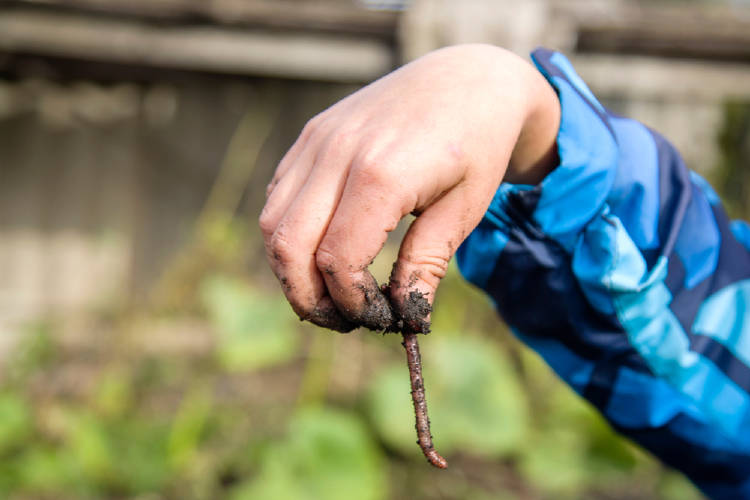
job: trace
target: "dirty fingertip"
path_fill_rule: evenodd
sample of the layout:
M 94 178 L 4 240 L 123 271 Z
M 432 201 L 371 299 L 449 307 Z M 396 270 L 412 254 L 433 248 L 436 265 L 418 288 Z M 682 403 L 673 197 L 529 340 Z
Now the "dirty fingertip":
M 404 331 L 408 331 L 425 334 L 430 332 L 430 318 L 432 307 L 427 295 L 419 290 L 413 289 L 407 292 L 399 301 L 394 303 L 394 307 L 404 324 Z
M 324 296 L 318 303 L 312 312 L 299 319 L 310 321 L 310 322 L 316 325 L 342 333 L 348 333 L 357 328 L 357 324 L 346 319 L 338 310 L 329 296 Z
M 365 280 L 359 287 L 363 294 L 364 300 L 362 308 L 351 318 L 356 322 L 369 329 L 377 331 L 385 331 L 390 330 L 394 320 L 394 314 L 389 300 L 378 285 L 375 279 L 368 272 L 368 276 Z
M 432 297 L 430 291 L 419 289 L 420 279 L 416 273 L 412 273 L 408 280 L 403 280 L 399 276 L 401 270 L 397 263 L 392 273 L 390 282 L 387 288 L 394 311 L 403 324 L 403 330 L 408 332 L 423 333 L 429 333 L 432 307 Z

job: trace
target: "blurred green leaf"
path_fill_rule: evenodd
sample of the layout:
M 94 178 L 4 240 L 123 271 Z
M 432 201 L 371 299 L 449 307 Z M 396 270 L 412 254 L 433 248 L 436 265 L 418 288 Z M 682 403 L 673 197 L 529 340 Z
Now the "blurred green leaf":
M 21 444 L 30 436 L 33 431 L 33 422 L 30 410 L 26 402 L 18 395 L 11 393 L 0 393 L 0 455 Z
M 70 459 L 69 455 L 53 447 L 44 445 L 38 446 L 27 449 L 16 462 L 15 472 L 18 478 L 18 482 L 15 486 L 20 490 L 25 492 L 58 494 L 62 491 L 69 491 L 73 489 L 78 489 L 87 482 L 81 476 L 80 472 L 75 463 Z
M 224 367 L 231 370 L 251 370 L 285 362 L 292 358 L 297 351 L 299 339 L 295 326 L 294 316 L 281 296 L 276 294 L 261 293 L 240 280 L 221 276 L 215 276 L 205 282 L 202 288 L 203 301 L 219 334 L 218 356 Z
M 55 348 L 52 341 L 50 329 L 50 325 L 44 322 L 39 322 L 29 326 L 25 332 L 15 351 L 13 356 L 9 359 L 8 373 L 12 381 L 19 382 L 28 376 L 37 372 L 40 367 L 50 364 L 55 359 Z
M 156 419 L 133 418 L 120 421 L 111 427 L 110 435 L 117 453 L 116 469 L 117 473 L 112 485 L 120 489 L 134 494 L 158 491 L 168 482 L 172 471 L 169 465 L 167 451 L 170 428 L 167 422 Z
M 528 442 L 519 464 L 520 471 L 528 482 L 536 489 L 548 493 L 553 493 L 556 497 L 577 498 L 588 485 L 591 472 L 588 468 L 586 453 L 586 435 L 577 431 L 563 427 L 552 427 L 534 439 Z
M 68 448 L 75 462 L 87 477 L 91 478 L 95 481 L 104 481 L 113 476 L 115 471 L 115 457 L 109 437 L 101 421 L 86 411 L 71 411 L 66 415 L 67 439 Z
M 534 417 L 536 431 L 523 450 L 519 463 L 520 472 L 536 489 L 558 497 L 579 498 L 585 489 L 597 483 L 611 489 L 617 482 L 625 482 L 626 474 L 637 466 L 637 460 L 632 448 L 625 440 L 616 434 L 596 410 L 559 379 L 537 354 L 525 349 L 521 356 L 528 386 L 537 396 Z
M 444 454 L 460 451 L 476 455 L 499 457 L 515 451 L 523 445 L 527 430 L 527 401 L 516 374 L 504 354 L 488 341 L 468 336 L 443 338 L 437 334 L 421 339 L 427 401 L 436 448 Z M 404 359 L 403 364 L 390 366 L 380 372 L 372 382 L 369 392 L 369 407 L 372 419 L 379 433 L 390 446 L 410 454 L 418 453 L 419 449 L 415 444 L 414 413 L 411 399 L 408 370 Z
M 196 455 L 202 435 L 212 410 L 211 397 L 206 388 L 198 387 L 186 396 L 177 414 L 174 419 L 168 440 L 168 451 L 170 463 L 175 467 L 180 468 L 184 466 Z
M 271 445 L 264 454 L 261 469 L 256 479 L 238 487 L 232 496 L 232 500 L 376 500 L 386 498 L 387 480 L 385 465 L 380 452 L 360 419 L 355 415 L 329 409 L 316 409 L 303 411 L 292 419 L 286 439 Z
M 494 331 L 501 325 L 489 299 L 485 293 L 475 286 L 471 285 L 461 277 L 455 259 L 453 259 L 436 295 L 431 319 L 433 330 L 442 336 L 456 335 L 461 336 L 460 332 L 471 331 L 485 331 L 490 324 Z
M 95 392 L 93 404 L 96 409 L 105 417 L 111 418 L 122 415 L 133 405 L 132 382 L 132 377 L 130 372 L 123 368 L 115 368 L 108 371 L 102 375 Z
M 659 498 L 663 500 L 699 500 L 704 498 L 697 488 L 682 475 L 678 473 L 666 470 L 659 484 L 658 488 Z

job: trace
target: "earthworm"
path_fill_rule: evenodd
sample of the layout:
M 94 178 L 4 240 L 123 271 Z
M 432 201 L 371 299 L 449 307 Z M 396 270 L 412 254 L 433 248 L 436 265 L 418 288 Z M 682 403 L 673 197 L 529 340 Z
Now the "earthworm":
M 417 337 L 417 333 L 409 333 L 403 332 L 403 345 L 406 351 L 411 385 L 411 393 L 415 411 L 416 422 L 415 426 L 417 431 L 418 443 L 429 463 L 436 467 L 443 469 L 447 468 L 447 462 L 435 449 L 433 445 L 430 429 L 430 422 L 427 413 L 427 409 L 421 365 L 421 359 Z

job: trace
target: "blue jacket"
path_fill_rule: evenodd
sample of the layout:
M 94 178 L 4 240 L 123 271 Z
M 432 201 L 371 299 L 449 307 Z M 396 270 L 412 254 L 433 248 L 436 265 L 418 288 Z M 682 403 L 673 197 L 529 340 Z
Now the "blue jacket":
M 463 276 L 487 292 L 515 334 L 538 353 L 577 392 L 593 404 L 617 430 L 689 476 L 711 499 L 750 499 L 750 227 L 742 221 L 730 222 L 715 193 L 703 178 L 688 170 L 677 152 L 662 136 L 636 121 L 620 117 L 604 109 L 562 54 L 540 49 L 533 53 L 533 61 L 559 94 L 562 114 L 557 143 L 561 163 L 537 186 L 501 184 L 482 222 L 461 246 L 456 257 Z

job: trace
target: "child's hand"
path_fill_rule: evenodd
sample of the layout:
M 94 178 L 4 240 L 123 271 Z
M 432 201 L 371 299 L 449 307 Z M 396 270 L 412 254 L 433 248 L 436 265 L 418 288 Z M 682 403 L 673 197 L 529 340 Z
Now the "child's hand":
M 391 303 L 408 328 L 419 330 L 428 325 L 429 317 L 416 317 L 404 308 L 409 292 L 420 291 L 430 302 L 456 248 L 480 221 L 501 181 L 536 183 L 553 167 L 556 160 L 555 139 L 559 122 L 559 104 L 553 90 L 536 70 L 513 54 L 491 46 L 471 45 L 438 50 L 376 81 L 311 119 L 281 162 L 267 191 L 267 201 L 260 218 L 268 259 L 292 307 L 301 318 L 344 332 L 359 325 L 382 330 L 392 323 L 391 308 L 367 268 L 402 217 L 412 212 L 419 215 L 404 238 L 391 278 Z

